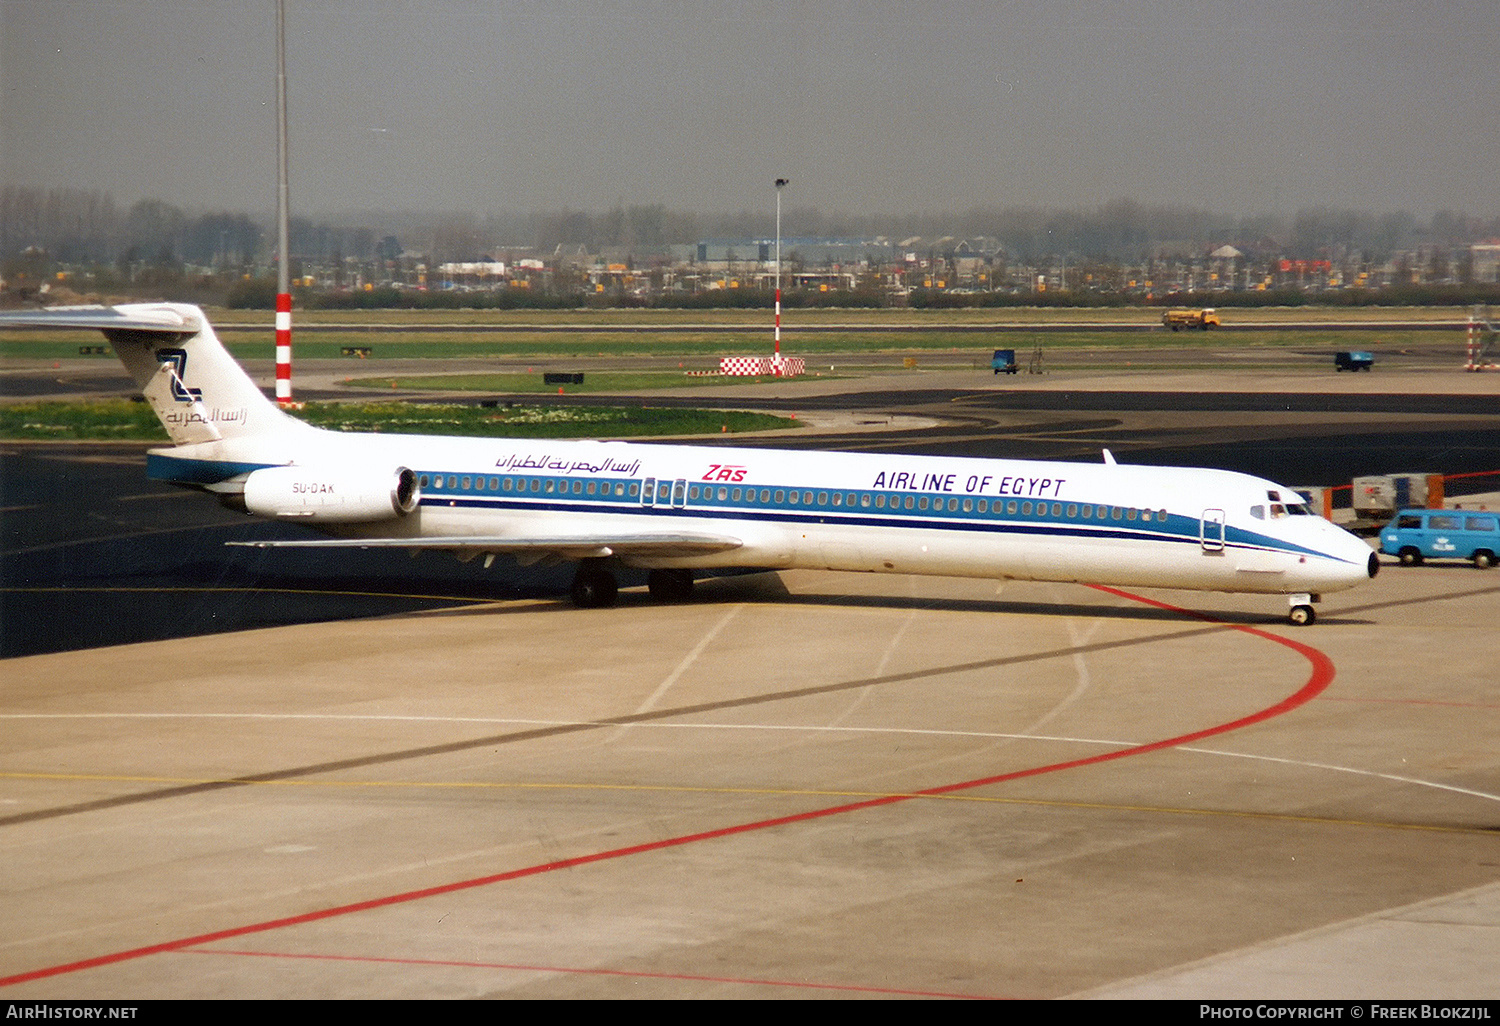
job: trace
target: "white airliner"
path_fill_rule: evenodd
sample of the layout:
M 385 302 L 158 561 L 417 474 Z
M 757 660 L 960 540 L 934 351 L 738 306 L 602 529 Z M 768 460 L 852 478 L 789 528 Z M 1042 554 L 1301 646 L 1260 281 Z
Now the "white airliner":
M 1098 464 L 621 443 L 339 433 L 315 429 L 273 405 L 224 349 L 202 311 L 193 305 L 160 303 L 0 314 L 0 325 L 101 328 L 165 426 L 174 445 L 148 451 L 149 477 L 211 492 L 227 505 L 266 519 L 306 524 L 329 538 L 235 543 L 271 547 L 342 547 L 449 550 L 462 560 L 508 553 L 527 565 L 544 559 L 579 561 L 571 596 L 578 606 L 606 606 L 616 601 L 616 565 L 648 569 L 651 595 L 672 601 L 691 593 L 694 571 L 721 568 L 813 568 L 1286 595 L 1291 624 L 1311 624 L 1321 594 L 1351 587 L 1377 573 L 1378 559 L 1366 543 L 1308 511 L 1299 495 L 1278 483 L 1228 471 L 1117 465 L 1107 452 Z

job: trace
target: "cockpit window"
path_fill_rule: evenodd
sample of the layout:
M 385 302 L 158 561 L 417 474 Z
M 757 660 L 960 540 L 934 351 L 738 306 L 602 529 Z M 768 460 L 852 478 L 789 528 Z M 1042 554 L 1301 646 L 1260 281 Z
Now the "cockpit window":
M 1255 505 L 1250 508 L 1250 514 L 1257 519 L 1265 519 L 1266 509 L 1264 505 Z
M 1270 514 L 1273 519 L 1281 517 L 1286 515 L 1286 507 L 1280 503 L 1272 503 L 1270 506 Z
M 1289 515 L 1300 516 L 1308 516 L 1310 513 L 1306 505 L 1297 503 L 1288 503 L 1286 508 Z

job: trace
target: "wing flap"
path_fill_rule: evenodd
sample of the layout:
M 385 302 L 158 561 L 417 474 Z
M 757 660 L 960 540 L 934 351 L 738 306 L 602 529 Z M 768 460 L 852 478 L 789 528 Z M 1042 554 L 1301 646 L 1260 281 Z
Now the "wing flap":
M 651 555 L 667 557 L 689 557 L 722 552 L 741 547 L 744 542 L 732 536 L 685 532 L 675 533 L 569 535 L 531 538 L 488 536 L 475 536 L 238 541 L 226 543 L 233 546 L 264 548 L 334 548 L 389 549 L 409 551 L 433 550 L 478 553 L 505 553 L 521 555 L 555 555 L 569 560 L 617 555 Z

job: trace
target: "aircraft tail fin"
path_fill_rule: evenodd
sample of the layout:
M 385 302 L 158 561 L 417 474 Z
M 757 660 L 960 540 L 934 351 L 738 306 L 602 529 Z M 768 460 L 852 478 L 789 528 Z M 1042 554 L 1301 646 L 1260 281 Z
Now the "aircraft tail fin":
M 112 306 L 66 307 L 0 314 L 0 326 L 101 329 L 175 443 L 181 445 L 307 429 L 305 424 L 285 414 L 267 398 L 223 346 L 201 308 L 189 304 L 155 303 Z

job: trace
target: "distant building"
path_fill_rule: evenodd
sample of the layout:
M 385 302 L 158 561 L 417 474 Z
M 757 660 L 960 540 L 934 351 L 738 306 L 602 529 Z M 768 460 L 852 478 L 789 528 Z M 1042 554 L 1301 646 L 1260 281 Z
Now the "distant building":
M 1483 244 L 1475 244 L 1470 247 L 1472 281 L 1480 283 L 1494 283 L 1500 280 L 1500 243 L 1488 242 Z
M 784 237 L 781 241 L 781 256 L 784 264 L 795 262 L 806 268 L 818 268 L 884 265 L 892 260 L 896 251 L 888 239 L 859 239 L 803 237 Z M 693 248 L 689 261 L 706 268 L 726 268 L 732 264 L 773 264 L 776 258 L 776 238 L 701 239 Z

